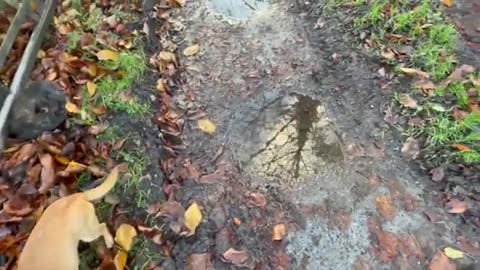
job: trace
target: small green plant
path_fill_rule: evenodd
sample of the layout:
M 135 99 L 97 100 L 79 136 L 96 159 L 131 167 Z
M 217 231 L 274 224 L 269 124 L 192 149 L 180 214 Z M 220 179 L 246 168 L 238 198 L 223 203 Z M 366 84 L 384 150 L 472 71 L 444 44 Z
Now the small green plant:
M 96 8 L 89 12 L 84 15 L 84 24 L 87 29 L 92 31 L 95 32 L 97 31 L 102 21 L 101 19 L 102 15 L 102 11 L 100 8 Z
M 82 34 L 80 30 L 75 30 L 67 34 L 68 40 L 66 46 L 67 51 L 70 52 L 74 51 L 77 47 L 81 39 Z

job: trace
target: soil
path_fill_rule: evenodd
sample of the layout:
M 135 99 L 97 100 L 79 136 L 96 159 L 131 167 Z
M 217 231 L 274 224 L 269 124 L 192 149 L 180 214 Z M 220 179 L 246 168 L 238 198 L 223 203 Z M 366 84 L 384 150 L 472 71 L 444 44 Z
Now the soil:
M 358 45 L 360 41 L 351 32 L 348 12 L 326 17 L 315 15 L 322 3 L 303 3 L 285 0 L 270 1 L 199 0 L 190 2 L 180 11 L 183 25 L 181 50 L 192 44 L 199 44 L 201 49 L 197 55 L 183 59 L 183 83 L 173 96 L 176 111 L 187 119 L 182 138 L 187 147 L 180 163 L 191 164 L 200 169 L 200 177 L 183 182 L 173 196 L 185 207 L 194 201 L 201 205 L 204 218 L 193 237 L 173 237 L 174 247 L 171 257 L 160 262 L 162 269 L 194 269 L 190 263 L 193 254 L 210 254 L 214 269 L 371 269 L 425 269 L 434 253 L 446 246 L 456 247 L 462 239 L 479 240 L 476 227 L 445 211 L 441 193 L 421 166 L 407 161 L 401 154 L 402 140 L 397 131 L 384 121 L 384 112 L 388 111 L 394 91 L 408 90 L 408 82 L 389 75 L 387 69 Z M 452 17 L 465 25 L 466 41 L 463 55 L 474 55 L 477 33 L 462 15 L 474 1 L 462 0 L 452 12 Z M 160 148 L 161 142 L 147 126 L 137 129 L 150 151 Z M 207 117 L 218 127 L 213 135 L 203 133 L 197 126 L 197 119 Z M 247 253 L 247 259 L 232 264 L 224 254 L 231 248 Z M 283 240 L 272 241 L 272 229 L 279 224 L 286 224 L 288 234 Z M 151 174 L 157 181 L 151 189 L 167 185 L 161 173 L 157 171 Z M 455 263 L 462 266 L 475 265 L 473 255 Z M 154 157 L 152 168 L 162 156 L 151 152 Z M 153 200 L 164 201 L 163 195 Z M 386 75 L 378 70 L 387 70 Z

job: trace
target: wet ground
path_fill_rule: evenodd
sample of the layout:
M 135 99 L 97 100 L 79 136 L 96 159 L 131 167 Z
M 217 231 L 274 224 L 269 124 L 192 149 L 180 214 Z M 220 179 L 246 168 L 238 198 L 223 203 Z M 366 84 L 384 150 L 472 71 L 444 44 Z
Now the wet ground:
M 464 231 L 466 235 L 457 230 L 459 221 L 446 214 L 425 173 L 402 158 L 400 137 L 384 122 L 383 112 L 388 109 L 394 89 L 401 89 L 406 82 L 388 80 L 377 71 L 382 68 L 361 49 L 356 38 L 350 35 L 347 28 L 348 14 L 340 14 L 328 19 L 320 19 L 311 12 L 319 3 L 301 3 L 284 0 L 273 1 L 237 0 L 200 0 L 187 4 L 182 11 L 185 26 L 183 47 L 200 44 L 200 53 L 183 61 L 186 82 L 174 97 L 175 109 L 189 119 L 182 138 L 187 145 L 188 159 L 181 162 L 196 165 L 203 174 L 194 181 L 186 181 L 174 196 L 184 205 L 193 200 L 200 203 L 205 213 L 205 220 L 193 239 L 181 239 L 176 242 L 171 261 L 161 266 L 167 269 L 191 269 L 188 263 L 191 254 L 212 254 L 214 269 L 228 269 L 232 267 L 224 257 L 229 248 L 246 251 L 249 257 L 235 266 L 254 269 L 370 269 L 425 269 L 432 255 L 443 246 L 455 246 L 460 237 L 472 238 L 472 231 Z M 204 134 L 196 127 L 196 119 L 207 117 L 217 125 L 217 132 L 212 135 Z M 280 241 L 272 241 L 272 228 L 279 223 L 287 224 L 287 237 Z M 469 257 L 465 263 L 472 264 Z

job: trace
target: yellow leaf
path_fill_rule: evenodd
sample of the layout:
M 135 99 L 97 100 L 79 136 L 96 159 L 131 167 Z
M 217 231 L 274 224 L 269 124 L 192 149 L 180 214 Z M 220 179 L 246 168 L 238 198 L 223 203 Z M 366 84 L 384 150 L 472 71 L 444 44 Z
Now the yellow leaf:
M 98 52 L 97 53 L 96 55 L 99 60 L 114 60 L 118 59 L 118 53 L 110 50 L 102 50 Z
M 87 86 L 87 90 L 90 96 L 91 96 L 95 95 L 96 89 L 96 85 L 95 83 L 91 81 L 87 81 L 86 86 Z
M 198 125 L 199 129 L 206 133 L 211 134 L 215 133 L 216 131 L 216 127 L 214 123 L 208 119 L 206 118 L 202 119 L 199 119 L 198 121 Z
M 454 0 L 442 0 L 442 2 L 445 6 L 450 7 L 453 5 Z
M 128 224 L 121 224 L 117 230 L 116 232 L 115 241 L 118 244 L 126 251 L 128 251 L 131 247 L 133 240 L 133 238 L 137 235 L 136 231 L 134 227 Z
M 55 159 L 61 164 L 63 165 L 67 165 L 71 162 L 70 161 L 67 157 L 60 155 L 55 155 Z
M 199 207 L 197 203 L 194 202 L 185 212 L 184 216 L 185 218 L 185 225 L 190 231 L 188 235 L 189 236 L 194 235 L 197 227 L 199 225 L 202 218 L 202 214 Z
M 114 263 L 116 267 L 116 270 L 123 270 L 126 264 L 128 255 L 127 253 L 131 247 L 133 242 L 133 238 L 137 235 L 137 233 L 134 227 L 128 224 L 121 224 L 117 230 L 115 238 L 115 242 L 122 247 L 123 250 L 119 250 L 116 255 L 114 259 Z
M 87 168 L 87 166 L 85 165 L 72 160 L 72 161 L 69 162 L 67 168 L 65 170 L 66 172 L 73 173 L 77 173 L 81 172 Z
M 200 46 L 197 44 L 186 48 L 183 52 L 184 55 L 188 57 L 188 56 L 192 56 L 198 53 L 200 49 Z
M 46 52 L 45 51 L 40 49 L 37 54 L 37 58 L 41 59 L 45 57 L 46 56 Z
M 72 103 L 69 101 L 68 101 L 65 106 L 65 108 L 68 112 L 73 113 L 77 113 L 77 114 L 81 112 L 81 111 L 76 104 Z
M 167 81 L 164 79 L 158 79 L 157 81 L 157 85 L 156 87 L 158 91 L 162 92 L 166 92 L 168 90 Z
M 451 259 L 460 259 L 464 257 L 464 253 L 462 251 L 449 247 L 445 247 L 444 250 L 445 255 Z

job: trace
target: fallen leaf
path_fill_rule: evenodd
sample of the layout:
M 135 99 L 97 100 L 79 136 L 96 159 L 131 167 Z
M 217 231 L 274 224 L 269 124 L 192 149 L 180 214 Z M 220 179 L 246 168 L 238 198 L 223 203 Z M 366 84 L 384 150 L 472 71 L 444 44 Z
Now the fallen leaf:
M 382 51 L 381 54 L 384 58 L 388 60 L 392 60 L 395 59 L 395 52 L 394 54 L 393 50 L 389 49 L 386 49 Z
M 97 53 L 96 55 L 99 60 L 113 60 L 113 61 L 118 59 L 118 53 L 110 50 L 102 50 L 98 52 Z
M 442 3 L 447 7 L 452 7 L 452 6 L 454 2 L 454 0 L 442 0 Z
M 186 263 L 186 270 L 215 270 L 215 269 L 212 264 L 211 259 L 211 254 L 207 253 L 202 253 L 200 254 L 193 254 L 188 257 Z
M 47 75 L 46 80 L 50 81 L 54 81 L 58 76 L 58 73 L 54 71 L 51 72 Z
M 95 83 L 91 81 L 87 81 L 86 88 L 87 86 L 87 91 L 89 95 L 90 96 L 94 96 L 96 92 L 96 85 Z
M 3 208 L 9 215 L 22 217 L 28 215 L 33 212 L 34 209 L 33 209 L 27 201 L 17 196 L 14 196 L 7 201 L 3 203 Z
M 452 146 L 459 150 L 460 151 L 464 152 L 468 151 L 472 151 L 473 150 L 469 147 L 465 145 L 461 144 L 453 144 Z
M 109 128 L 109 124 L 107 123 L 101 123 L 89 127 L 87 132 L 90 134 L 95 135 L 97 135 L 104 132 L 105 131 Z
M 468 208 L 468 203 L 465 201 L 461 201 L 457 199 L 451 199 L 450 201 L 446 203 L 447 211 L 448 213 L 457 214 L 461 214 L 465 212 Z
M 461 251 L 450 247 L 446 247 L 445 249 L 444 247 L 444 253 L 448 258 L 453 259 L 460 259 L 464 257 L 464 253 Z
M 239 225 L 242 223 L 240 219 L 236 217 L 234 217 L 233 220 L 234 224 L 238 226 Z
M 265 196 L 263 194 L 259 193 L 250 192 L 247 194 L 248 200 L 247 202 L 249 206 L 261 207 L 262 208 L 266 206 L 267 204 L 267 200 Z
M 210 120 L 207 118 L 203 118 L 205 119 L 199 119 L 197 124 L 198 124 L 199 129 L 208 134 L 214 134 L 216 131 L 216 127 L 214 123 Z
M 185 212 L 185 225 L 189 230 L 190 231 L 188 235 L 189 236 L 194 235 L 197 227 L 200 223 L 202 219 L 202 214 L 199 207 L 197 203 L 193 202 L 190 206 Z
M 409 96 L 410 95 L 401 95 L 399 98 L 399 100 L 400 104 L 407 108 L 416 109 L 418 106 L 417 101 Z
M 414 83 L 414 85 L 417 89 L 421 89 L 424 94 L 429 94 L 427 93 L 431 90 L 433 90 L 437 87 L 435 85 L 432 81 L 426 80 L 419 80 Z
M 100 104 L 98 107 L 90 106 L 90 110 L 97 115 L 101 115 L 106 113 L 107 108 L 105 104 Z
M 184 55 L 188 57 L 191 56 L 192 56 L 198 53 L 200 49 L 200 46 L 197 44 L 190 46 L 186 48 L 183 52 Z
M 186 1 L 187 0 L 170 0 L 179 7 L 183 7 L 185 5 Z
M 388 231 L 379 230 L 375 232 L 378 241 L 378 245 L 380 253 L 380 260 L 386 263 L 392 261 L 397 255 L 398 239 L 396 235 L 392 232 Z
M 41 59 L 45 57 L 46 56 L 46 52 L 45 51 L 40 49 L 37 54 L 37 58 Z
M 250 258 L 248 251 L 244 250 L 237 250 L 233 248 L 229 248 L 228 250 L 223 253 L 222 259 L 227 262 L 239 267 L 248 267 L 249 263 L 248 262 Z
M 443 167 L 438 167 L 431 170 L 430 173 L 432 176 L 432 181 L 439 182 L 443 180 L 445 176 L 445 173 Z
M 447 78 L 442 84 L 443 86 L 447 86 L 450 82 L 455 81 L 462 81 L 464 80 L 464 76 L 467 74 L 473 73 L 475 71 L 475 67 L 474 67 L 470 65 L 466 65 L 464 64 L 454 70 Z
M 39 187 L 39 191 L 40 193 L 44 193 L 48 191 L 55 183 L 55 178 L 54 161 L 53 157 L 49 154 L 48 153 L 40 156 L 40 160 L 41 166 L 42 166 L 40 180 L 41 178 L 41 186 Z
M 430 262 L 428 270 L 454 270 L 457 268 L 456 267 L 442 251 L 438 251 L 433 257 Z
M 279 241 L 283 239 L 286 235 L 286 226 L 283 224 L 278 224 L 274 226 L 272 236 L 272 240 L 275 241 Z
M 70 173 L 79 173 L 85 170 L 88 166 L 85 165 L 81 163 L 79 163 L 75 161 L 70 161 L 68 164 L 67 168 L 63 171 Z
M 65 108 L 68 112 L 73 113 L 77 113 L 75 114 L 81 113 L 81 111 L 76 104 L 72 103 L 73 102 L 68 101 L 65 106 Z
M 128 224 L 121 224 L 117 230 L 115 238 L 115 243 L 121 246 L 123 250 L 118 250 L 118 251 L 114 259 L 114 263 L 117 270 L 123 270 L 127 262 L 128 252 L 132 245 L 134 237 L 138 234 L 137 233 L 134 227 Z
M 406 141 L 402 147 L 401 152 L 405 158 L 409 159 L 414 160 L 419 156 L 420 152 L 420 148 L 416 139 L 412 137 L 410 137 L 406 139 Z
M 392 200 L 390 196 L 380 196 L 375 199 L 377 209 L 380 213 L 385 219 L 390 221 L 394 219 L 396 211 L 395 207 Z
M 167 92 L 168 90 L 167 81 L 164 79 L 158 79 L 157 82 L 156 89 L 161 92 Z
M 176 58 L 175 54 L 172 53 L 167 51 L 163 51 L 159 53 L 159 58 L 164 61 L 169 62 L 175 63 L 176 65 Z
M 428 79 L 430 76 L 429 74 L 423 71 L 417 69 L 411 68 L 407 68 L 401 67 L 400 70 L 405 73 L 409 75 L 414 75 Z

